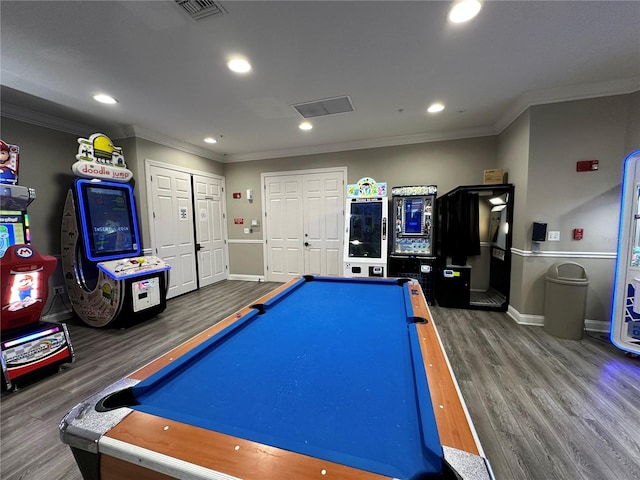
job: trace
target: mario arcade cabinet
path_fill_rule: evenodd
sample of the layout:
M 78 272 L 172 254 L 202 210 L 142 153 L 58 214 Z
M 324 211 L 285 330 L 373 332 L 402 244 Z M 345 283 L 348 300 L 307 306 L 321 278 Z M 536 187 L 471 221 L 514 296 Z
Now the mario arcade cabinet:
M 17 185 L 17 146 L 11 144 L 10 150 L 16 154 L 12 166 L 13 177 L 9 180 L 3 175 L 1 180 L 0 211 L 0 356 L 3 380 L 2 387 L 8 390 L 35 375 L 57 370 L 60 364 L 74 361 L 74 355 L 67 329 L 65 324 L 39 321 L 48 297 L 48 279 L 57 266 L 56 257 L 40 255 L 30 244 L 27 208 L 35 198 L 35 189 Z M 4 154 L 5 143 L 0 140 Z
M 141 244 L 133 188 L 127 183 L 133 176 L 127 168 L 120 148 L 114 146 L 109 138 L 101 134 L 94 134 L 88 139 L 78 139 L 80 146 L 73 169 L 74 173 L 82 178 L 77 179 L 67 195 L 63 214 L 61 238 L 62 250 L 62 264 L 69 296 L 75 313 L 85 323 L 96 328 L 118 324 L 122 326 L 157 315 L 166 308 L 166 291 L 170 266 L 158 257 L 141 255 Z
M 48 295 L 48 279 L 55 269 L 57 264 L 56 258 L 51 256 L 41 256 L 31 245 L 11 245 L 0 260 L 0 272 L 1 276 L 0 289 L 2 308 L 1 326 L 2 332 L 1 350 L 2 354 L 2 370 L 5 389 L 10 389 L 17 383 L 37 373 L 42 373 L 46 370 L 57 370 L 60 364 L 74 361 L 74 355 L 66 325 L 39 321 Z

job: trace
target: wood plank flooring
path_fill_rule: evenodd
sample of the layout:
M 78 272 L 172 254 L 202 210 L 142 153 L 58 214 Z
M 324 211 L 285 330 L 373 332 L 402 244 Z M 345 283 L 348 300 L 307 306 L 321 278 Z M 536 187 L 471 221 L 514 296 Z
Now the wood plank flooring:
M 484 450 L 490 461 L 497 480 L 627 480 L 640 479 L 640 361 L 629 357 L 599 337 L 586 337 L 581 341 L 562 340 L 549 335 L 540 327 L 517 326 L 505 313 L 474 310 L 449 309 L 434 306 L 430 308 Z M 0 405 L 0 478 L 4 480 L 81 480 L 80 474 L 68 447 L 59 441 L 58 422 L 76 403 L 140 367 L 266 293 L 279 284 L 232 281 L 226 281 L 168 301 L 167 310 L 154 319 L 126 329 L 92 329 L 72 320 L 67 322 L 76 354 L 76 361 L 55 374 L 23 387 L 18 392 L 2 394 Z

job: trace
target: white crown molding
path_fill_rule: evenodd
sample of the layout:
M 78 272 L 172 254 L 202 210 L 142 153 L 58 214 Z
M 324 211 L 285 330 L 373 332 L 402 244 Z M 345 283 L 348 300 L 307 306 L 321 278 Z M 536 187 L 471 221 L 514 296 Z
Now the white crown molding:
M 494 134 L 499 134 L 529 108 L 533 106 L 554 103 L 617 95 L 633 93 L 640 90 L 640 77 L 629 78 L 597 83 L 593 83 L 552 88 L 528 91 L 522 93 L 498 119 L 494 125 Z
M 512 254 L 524 257 L 534 257 L 557 258 L 581 258 L 604 259 L 617 259 L 617 252 L 585 252 L 563 251 L 528 251 L 512 248 L 511 250 Z
M 330 144 L 291 148 L 243 154 L 228 155 L 225 159 L 224 163 L 233 163 L 287 157 L 338 152 L 374 148 L 387 147 L 467 138 L 471 138 L 494 135 L 493 129 L 475 128 L 448 132 L 426 133 L 404 135 Z
M 223 163 L 225 162 L 225 157 L 219 154 L 186 142 L 181 141 L 166 135 L 161 134 L 141 127 L 134 126 L 133 130 L 136 137 L 156 143 L 185 152 L 203 157 L 212 160 Z
M 109 135 L 109 137 L 114 139 L 121 138 L 127 138 L 133 136 L 133 131 L 125 127 L 117 129 L 111 128 L 109 132 L 103 132 L 104 128 L 98 126 L 75 122 L 55 116 L 35 111 L 8 103 L 2 103 L 2 116 L 11 119 L 54 130 L 79 136 L 86 136 L 88 132 L 102 132 Z
M 530 107 L 538 105 L 631 93 L 640 91 L 640 76 L 618 80 L 529 91 L 522 93 L 491 127 L 474 128 L 447 132 L 425 133 L 378 138 L 348 142 L 281 149 L 240 154 L 222 155 L 211 151 L 141 127 L 131 126 L 110 127 L 108 134 L 112 139 L 128 138 L 133 136 L 222 163 L 231 163 L 355 150 L 406 145 L 496 135 L 500 133 Z M 102 127 L 74 122 L 7 103 L 2 103 L 2 116 L 16 120 L 84 137 L 88 131 L 103 131 Z

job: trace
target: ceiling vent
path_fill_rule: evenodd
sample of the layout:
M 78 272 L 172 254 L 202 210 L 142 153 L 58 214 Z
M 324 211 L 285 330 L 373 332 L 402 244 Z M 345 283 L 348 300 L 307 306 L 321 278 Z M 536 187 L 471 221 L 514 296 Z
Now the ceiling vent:
M 174 0 L 193 20 L 200 20 L 209 16 L 222 14 L 226 12 L 219 3 L 209 0 Z
M 354 111 L 354 108 L 350 98 L 347 96 L 343 96 L 316 101 L 296 104 L 291 106 L 304 118 L 310 118 L 335 114 Z

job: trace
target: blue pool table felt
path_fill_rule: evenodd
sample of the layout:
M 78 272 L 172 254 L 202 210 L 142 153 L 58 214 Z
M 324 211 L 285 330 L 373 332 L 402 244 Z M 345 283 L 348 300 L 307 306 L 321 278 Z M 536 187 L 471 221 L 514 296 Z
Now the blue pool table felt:
M 312 281 L 302 280 L 266 303 L 264 314 L 253 311 L 176 361 L 135 386 L 132 392 L 139 403 L 134 409 L 181 422 L 396 478 L 412 478 L 421 474 L 438 473 L 442 468 L 442 453 L 432 408 L 409 296 L 409 287 L 390 280 L 355 281 L 318 278 Z

